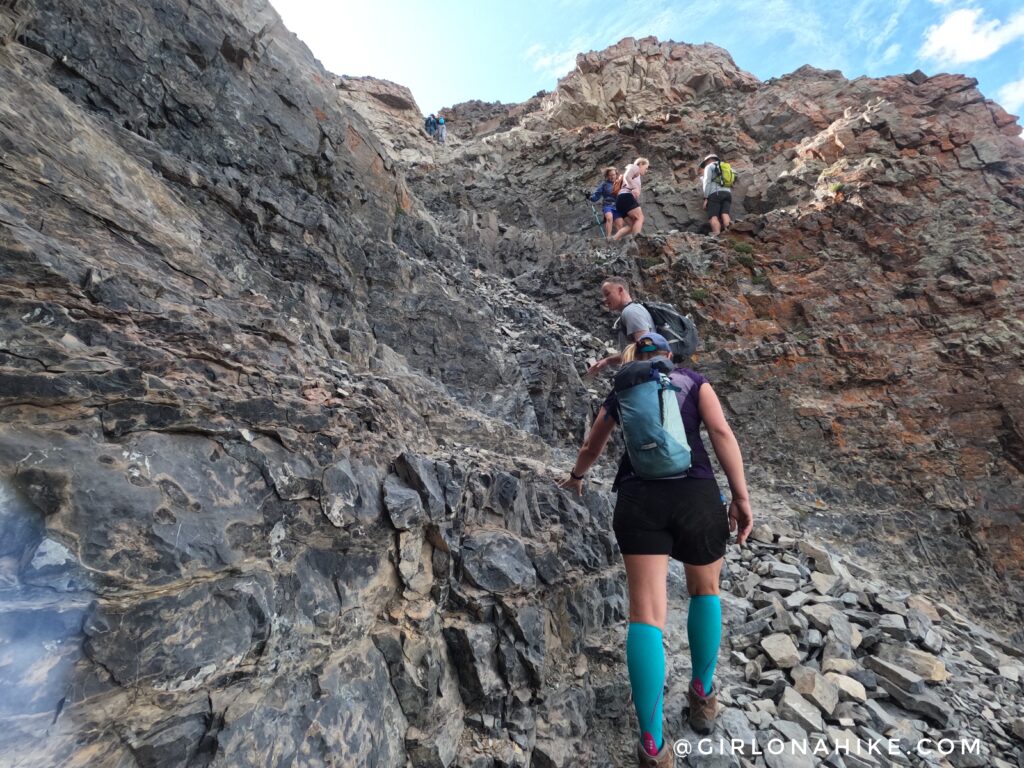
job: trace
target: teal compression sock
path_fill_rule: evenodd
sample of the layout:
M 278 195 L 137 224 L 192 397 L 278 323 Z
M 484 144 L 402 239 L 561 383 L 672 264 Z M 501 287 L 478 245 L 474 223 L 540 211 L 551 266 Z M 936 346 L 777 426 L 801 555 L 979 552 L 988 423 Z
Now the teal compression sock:
M 665 680 L 665 657 L 662 631 L 655 626 L 639 623 L 630 623 L 627 636 L 626 648 L 627 662 L 634 703 L 640 727 L 642 744 L 649 754 L 656 754 L 663 746 L 663 692 Z
M 689 603 L 687 625 L 691 656 L 693 684 L 699 694 L 708 696 L 712 691 L 712 682 L 717 662 L 722 630 L 722 619 L 721 602 L 718 595 L 691 596 Z

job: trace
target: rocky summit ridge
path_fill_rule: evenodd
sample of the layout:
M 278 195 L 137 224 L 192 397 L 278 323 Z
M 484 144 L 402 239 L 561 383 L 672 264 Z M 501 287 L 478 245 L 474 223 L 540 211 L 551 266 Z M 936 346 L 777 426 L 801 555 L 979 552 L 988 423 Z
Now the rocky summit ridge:
M 719 667 L 723 712 L 713 735 L 745 745 L 708 756 L 678 718 L 688 677 L 681 570 L 671 570 L 667 726 L 691 765 L 1024 765 L 1022 610 L 1024 428 L 1020 257 L 1024 240 L 1024 153 L 1019 123 L 959 74 L 849 79 L 810 67 L 761 83 L 714 46 L 631 39 L 585 55 L 555 89 L 516 106 L 473 102 L 450 108 L 447 146 L 427 142 L 413 94 L 399 84 L 328 74 L 262 0 L 0 1 L 0 679 L 0 765 L 125 766 L 614 766 L 631 764 L 634 734 L 623 652 L 626 588 L 611 530 L 610 456 L 580 500 L 556 488 L 606 386 L 579 378 L 586 358 L 608 348 L 610 317 L 597 303 L 600 280 L 613 272 L 695 314 L 704 342 L 695 365 L 715 382 L 746 454 L 758 524 L 750 547 L 729 551 L 723 584 L 726 627 Z M 603 243 L 581 190 L 594 187 L 600 168 L 644 154 L 653 166 L 644 188 L 645 234 L 622 247 Z M 695 165 L 711 149 L 735 160 L 737 226 L 720 240 L 706 236 Z M 884 753 L 858 753 L 849 741 L 887 743 Z M 814 757 L 793 753 L 801 741 L 824 746 Z

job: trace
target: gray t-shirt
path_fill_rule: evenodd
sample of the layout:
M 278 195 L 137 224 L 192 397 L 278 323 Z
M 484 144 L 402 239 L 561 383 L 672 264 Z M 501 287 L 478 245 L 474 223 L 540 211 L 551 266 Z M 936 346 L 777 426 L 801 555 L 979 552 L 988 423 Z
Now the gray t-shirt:
M 721 185 L 715 181 L 715 167 L 718 163 L 710 163 L 704 168 L 702 189 L 705 199 L 718 192 L 729 192 L 731 196 L 731 189 Z
M 648 311 L 638 302 L 632 302 L 622 309 L 618 325 L 619 333 L 619 344 L 620 350 L 625 348 L 628 344 L 633 342 L 635 333 L 639 331 L 646 332 L 655 332 L 655 326 L 652 318 Z

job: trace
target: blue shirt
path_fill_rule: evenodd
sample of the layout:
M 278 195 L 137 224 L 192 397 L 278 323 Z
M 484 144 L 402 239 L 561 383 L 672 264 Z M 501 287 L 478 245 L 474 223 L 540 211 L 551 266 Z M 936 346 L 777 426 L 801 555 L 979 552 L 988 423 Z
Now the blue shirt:
M 590 197 L 591 202 L 596 202 L 600 199 L 603 199 L 602 205 L 606 207 L 614 207 L 616 202 L 616 197 L 613 193 L 613 182 L 605 180 L 596 188 L 594 193 Z

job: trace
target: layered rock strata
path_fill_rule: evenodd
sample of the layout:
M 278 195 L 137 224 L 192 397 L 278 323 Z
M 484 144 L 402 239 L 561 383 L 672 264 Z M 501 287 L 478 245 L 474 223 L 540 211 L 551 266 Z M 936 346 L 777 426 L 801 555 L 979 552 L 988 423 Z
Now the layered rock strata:
M 1021 240 L 1021 154 L 1016 123 L 960 76 L 850 81 L 810 69 L 760 84 L 715 47 L 628 40 L 601 54 L 588 54 L 556 91 L 517 106 L 457 105 L 447 148 L 426 142 L 411 93 L 393 83 L 328 75 L 264 2 L 37 2 L 0 7 L 0 246 L 0 716 L 0 765 L 179 766 L 313 765 L 546 766 L 629 764 L 634 736 L 622 647 L 627 596 L 612 533 L 607 461 L 582 499 L 568 496 L 553 483 L 582 436 L 605 387 L 580 381 L 581 364 L 611 339 L 595 298 L 603 274 L 618 272 L 696 312 L 706 344 L 697 363 L 715 379 L 748 453 L 757 511 L 778 519 L 727 560 L 720 734 L 752 744 L 822 738 L 837 766 L 840 738 L 893 737 L 908 762 L 919 740 L 957 734 L 983 741 L 978 754 L 951 763 L 1006 765 L 1021 760 L 1020 651 L 953 605 L 963 595 L 995 626 L 1017 608 L 1020 534 L 1020 280 L 1012 268 Z M 649 236 L 616 251 L 597 244 L 581 192 L 601 166 L 641 153 L 655 166 L 645 192 Z M 702 236 L 692 164 L 710 145 L 737 158 L 739 228 L 721 242 Z M 693 739 L 678 722 L 687 678 L 681 573 L 671 571 L 669 734 Z M 720 764 L 761 764 L 751 749 Z M 874 577 L 900 564 L 898 588 Z M 838 538 L 843 554 L 809 539 Z

